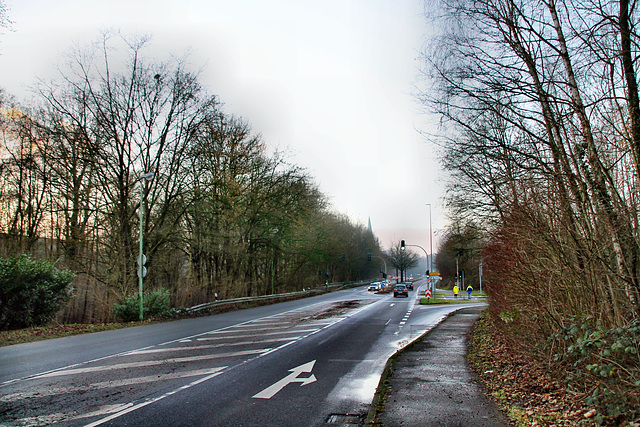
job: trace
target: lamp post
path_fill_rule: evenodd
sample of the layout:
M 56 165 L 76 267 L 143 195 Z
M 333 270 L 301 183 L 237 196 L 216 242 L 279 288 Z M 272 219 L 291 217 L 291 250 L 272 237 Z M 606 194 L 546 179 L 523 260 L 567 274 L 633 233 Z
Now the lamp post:
M 271 260 L 271 285 L 272 295 L 275 294 L 274 285 L 275 265 L 275 247 L 274 245 L 273 252 L 273 257 Z M 278 228 L 274 228 L 270 230 L 271 234 L 275 236 L 278 232 L 279 230 Z
M 143 311 L 143 278 L 146 274 L 146 267 L 145 269 L 146 258 L 143 253 L 143 226 L 144 204 L 144 181 L 150 181 L 154 178 L 154 173 L 150 173 L 141 174 L 140 179 L 140 223 L 139 246 L 139 256 L 138 261 L 139 267 L 138 271 L 139 283 L 139 320 L 143 320 L 144 316 Z
M 431 204 L 425 204 L 430 207 L 429 208 L 429 223 L 430 243 L 430 247 L 429 268 L 429 273 L 433 272 L 432 263 L 433 252 L 432 245 L 432 220 L 431 222 L 432 216 L 432 208 Z M 432 289 L 432 284 L 431 275 L 429 278 L 430 289 L 431 289 L 433 294 L 435 295 L 435 289 Z

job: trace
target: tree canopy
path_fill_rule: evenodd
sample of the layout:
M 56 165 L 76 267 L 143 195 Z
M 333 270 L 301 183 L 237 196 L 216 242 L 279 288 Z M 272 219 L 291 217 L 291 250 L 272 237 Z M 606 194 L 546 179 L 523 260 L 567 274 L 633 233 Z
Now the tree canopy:
M 70 50 L 56 80 L 39 84 L 30 105 L 19 105 L 7 97 L 0 98 L 2 137 L 0 152 L 0 229 L 4 232 L 0 250 L 7 256 L 29 251 L 39 256 L 51 258 L 79 273 L 75 281 L 76 295 L 62 317 L 70 321 L 110 320 L 112 302 L 136 291 L 139 233 L 142 229 L 148 272 L 144 288 L 170 290 L 172 306 L 182 307 L 212 300 L 215 294 L 225 298 L 302 290 L 319 283 L 356 280 L 375 276 L 377 268 L 366 262 L 366 253 L 380 253 L 378 240 L 362 225 L 334 212 L 305 169 L 288 163 L 283 153 L 269 153 L 265 142 L 246 121 L 225 111 L 221 100 L 201 85 L 197 74 L 189 69 L 187 60 L 174 57 L 162 62 L 147 56 L 149 38 L 106 33 L 94 47 Z M 147 173 L 154 173 L 151 182 L 140 178 Z

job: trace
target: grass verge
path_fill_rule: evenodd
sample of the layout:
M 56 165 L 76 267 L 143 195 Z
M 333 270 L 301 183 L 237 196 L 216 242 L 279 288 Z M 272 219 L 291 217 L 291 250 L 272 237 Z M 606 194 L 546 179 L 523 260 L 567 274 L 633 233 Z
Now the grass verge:
M 456 300 L 452 299 L 436 298 L 424 298 L 424 297 L 420 299 L 420 304 L 424 305 L 433 304 L 456 304 L 460 301 Z
M 149 320 L 142 322 L 120 323 L 86 324 L 66 324 L 62 325 L 56 324 L 38 327 L 33 327 L 15 330 L 4 331 L 0 331 L 0 346 L 5 346 L 24 343 L 75 335 L 117 329 L 151 323 Z
M 177 320 L 183 318 L 206 316 L 215 314 L 282 302 L 302 298 L 304 296 L 290 296 L 271 300 L 233 303 L 226 304 L 195 312 L 189 313 L 183 310 L 175 311 L 169 315 L 158 318 L 154 318 L 142 321 L 128 322 L 119 322 L 95 324 L 52 324 L 44 326 L 12 330 L 0 331 L 0 347 L 11 345 L 38 341 L 75 335 L 119 329 L 129 327 L 145 325 L 166 321 Z

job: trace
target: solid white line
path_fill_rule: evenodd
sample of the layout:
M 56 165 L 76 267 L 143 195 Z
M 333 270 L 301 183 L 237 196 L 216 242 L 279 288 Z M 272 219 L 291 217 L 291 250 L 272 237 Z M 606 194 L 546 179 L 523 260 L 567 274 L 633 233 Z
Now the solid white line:
M 226 334 L 231 334 L 241 332 L 250 332 L 248 333 L 259 331 L 272 331 L 276 329 L 282 329 L 286 323 L 281 324 L 283 325 L 277 326 L 269 326 L 265 328 L 255 328 L 250 325 L 242 325 L 242 327 L 233 328 L 225 329 L 224 331 L 220 331 L 210 332 L 209 335 Z
M 208 360 L 220 358 L 232 357 L 256 354 L 267 352 L 272 349 L 259 349 L 257 350 L 251 350 L 228 353 L 223 353 L 211 355 L 197 356 L 151 361 L 124 363 L 83 368 L 71 369 L 52 372 L 38 376 L 38 378 L 44 378 L 80 374 L 127 368 L 135 368 L 153 366 L 175 363 L 179 363 L 195 361 Z
M 239 335 L 221 336 L 201 338 L 198 338 L 197 341 L 207 341 L 220 340 L 240 338 L 248 338 L 253 335 L 248 334 L 243 335 Z M 295 333 L 305 333 L 313 331 L 318 330 L 318 328 L 311 329 L 303 329 L 283 331 L 266 333 L 259 334 L 259 336 L 279 335 Z
M 261 326 L 272 325 L 281 325 L 293 323 L 295 322 L 291 321 L 275 320 L 271 318 L 264 318 L 266 319 L 261 319 L 250 321 L 242 326 L 249 326 L 253 324 L 255 324 L 261 327 Z
M 38 398 L 78 392 L 84 392 L 103 389 L 157 382 L 207 375 L 223 370 L 226 366 L 219 367 L 181 372 L 175 372 L 163 374 L 106 381 L 82 386 L 61 387 L 45 389 L 23 393 L 16 393 L 8 395 L 0 396 L 0 402 L 13 402 L 25 399 Z M 115 405 L 119 407 L 123 405 Z
M 221 367 L 220 370 L 160 396 L 137 404 L 129 403 L 121 405 L 111 405 L 94 413 L 82 415 L 76 418 L 84 418 L 97 414 L 108 413 L 121 408 L 123 409 L 107 417 L 87 425 L 87 427 L 97 426 L 182 391 L 209 380 L 221 374 L 223 369 L 229 370 L 234 368 Z M 72 367 L 85 365 L 94 362 L 131 354 L 153 348 L 155 346 L 148 346 L 142 348 L 94 359 L 43 373 L 3 382 L 0 386 L 19 381 L 52 376 L 66 375 L 70 373 Z M 303 337 L 292 337 L 288 339 L 304 339 L 334 325 L 367 309 L 372 308 L 376 304 L 367 304 L 361 308 L 341 318 L 318 329 L 299 330 L 294 332 L 311 332 Z M 238 366 L 291 345 L 298 341 L 290 341 L 276 348 L 260 350 L 255 357 L 237 365 Z M 177 342 L 190 342 L 191 339 L 217 331 L 215 330 L 156 344 L 162 346 Z M 262 319 L 273 318 L 297 311 L 306 310 L 317 305 L 326 305 L 325 301 L 308 306 L 303 309 L 296 309 L 276 315 L 266 317 Z M 216 330 L 229 329 L 244 324 L 249 324 L 260 319 L 255 319 Z M 232 354 L 236 355 L 248 352 L 237 352 L 214 356 L 227 357 Z M 202 359 L 197 358 L 188 358 L 172 359 L 172 361 Z M 129 364 L 113 365 L 121 367 Z M 96 368 L 87 368 L 88 372 Z M 117 369 L 112 366 L 106 369 Z M 73 371 L 82 371 L 81 368 Z M 169 363 L 169 361 L 164 361 L 163 363 Z M 257 354 L 253 352 L 248 354 Z
M 121 411 L 102 419 L 92 423 L 86 425 L 85 427 L 92 427 L 100 425 L 107 422 L 143 407 L 156 402 L 172 395 L 179 392 L 190 388 L 201 383 L 209 380 L 219 375 L 222 372 L 217 372 L 215 373 L 200 379 L 160 396 L 135 405 L 133 405 Z
M 101 357 L 82 362 L 77 363 L 58 368 L 48 371 L 9 380 L 0 383 L 0 387 L 17 382 L 39 378 L 43 375 L 91 363 L 125 355 L 137 351 L 148 349 L 157 346 L 163 346 L 178 342 L 187 342 L 192 339 L 218 330 L 222 330 L 233 327 L 258 321 L 265 319 L 272 319 L 278 316 L 283 316 L 297 311 L 300 309 L 292 309 L 276 315 L 272 315 L 261 318 L 249 320 L 233 325 L 215 330 L 179 338 L 154 345 L 150 346 L 142 347 L 138 349 L 126 351 Z M 326 302 L 318 302 L 305 307 L 309 309 L 318 305 L 326 305 Z
M 238 346 L 256 344 L 274 343 L 284 341 L 294 340 L 300 337 L 283 337 L 281 338 L 277 338 L 258 340 L 243 341 L 220 344 L 200 345 L 177 347 L 173 347 L 154 349 L 142 350 L 131 353 L 131 355 L 152 354 L 156 353 L 175 352 L 198 350 L 220 348 L 224 348 L 234 346 Z
M 131 407 L 103 419 L 87 425 L 86 427 L 94 427 L 150 404 L 170 396 L 180 391 L 185 390 L 193 386 L 209 380 L 222 373 L 223 372 L 217 372 L 213 374 L 193 382 L 189 384 L 158 397 Z M 348 318 L 356 315 L 365 310 L 374 306 L 376 304 L 369 304 L 339 319 L 338 320 L 319 329 L 315 329 L 307 335 L 300 338 L 302 339 L 315 334 L 322 330 L 330 327 Z M 256 356 L 257 357 L 251 360 L 255 360 L 284 348 L 298 341 L 290 341 L 276 348 L 267 351 Z

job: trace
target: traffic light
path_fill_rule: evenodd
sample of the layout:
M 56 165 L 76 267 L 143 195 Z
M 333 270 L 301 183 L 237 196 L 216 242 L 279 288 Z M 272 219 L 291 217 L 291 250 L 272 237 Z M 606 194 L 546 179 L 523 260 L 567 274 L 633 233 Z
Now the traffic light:
M 404 251 L 406 246 L 405 243 L 405 241 L 403 240 L 401 240 L 401 250 Z
M 367 255 L 367 260 L 370 261 L 372 260 L 372 255 L 373 254 L 369 253 Z
M 430 276 L 430 271 L 428 270 L 426 270 L 426 276 Z

